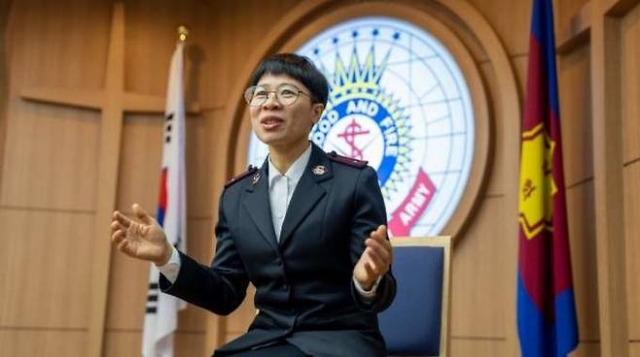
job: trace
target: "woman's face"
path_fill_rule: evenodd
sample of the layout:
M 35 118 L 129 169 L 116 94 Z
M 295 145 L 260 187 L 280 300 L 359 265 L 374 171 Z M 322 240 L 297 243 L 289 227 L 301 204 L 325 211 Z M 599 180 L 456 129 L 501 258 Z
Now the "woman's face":
M 252 127 L 257 137 L 271 148 L 293 150 L 306 146 L 311 128 L 319 119 L 323 109 L 323 105 L 318 103 L 312 103 L 310 91 L 300 82 L 286 75 L 279 75 L 265 74 L 257 83 L 256 95 L 268 96 L 266 101 L 258 106 L 250 106 L 250 114 Z M 274 92 L 277 92 L 283 97 L 297 96 L 294 102 L 288 105 L 281 103 L 288 101 L 283 98 L 279 100 Z

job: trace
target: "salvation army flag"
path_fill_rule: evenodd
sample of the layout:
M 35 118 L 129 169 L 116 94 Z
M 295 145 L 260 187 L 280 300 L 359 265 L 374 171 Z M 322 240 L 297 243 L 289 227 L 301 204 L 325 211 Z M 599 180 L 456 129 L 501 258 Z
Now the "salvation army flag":
M 521 151 L 519 197 L 519 248 L 517 298 L 517 320 L 522 357 L 554 357 L 565 356 L 576 348 L 578 343 L 578 332 L 572 276 L 563 169 L 555 54 L 554 24 L 551 0 L 534 0 L 531 28 L 528 73 L 521 141 Z
M 168 239 L 175 247 L 182 251 L 186 251 L 186 201 L 185 178 L 185 114 L 183 92 L 183 54 L 184 42 L 179 41 L 172 57 L 169 78 L 163 138 L 163 152 L 157 220 L 163 228 Z M 173 357 L 173 339 L 177 326 L 177 312 L 187 306 L 185 302 L 166 294 L 160 293 L 159 286 L 159 272 L 155 265 L 151 264 L 149 279 L 149 287 L 144 324 L 142 353 L 143 357 Z

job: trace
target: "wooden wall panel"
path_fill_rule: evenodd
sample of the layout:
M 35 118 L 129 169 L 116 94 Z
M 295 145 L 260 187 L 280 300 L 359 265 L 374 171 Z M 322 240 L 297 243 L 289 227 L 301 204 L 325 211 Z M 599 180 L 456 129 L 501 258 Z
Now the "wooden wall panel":
M 592 124 L 590 101 L 591 96 L 590 81 L 590 47 L 586 44 L 558 58 L 558 79 L 560 102 L 560 120 L 562 128 L 563 152 L 569 230 L 576 305 L 580 338 L 581 343 L 599 341 L 599 318 L 596 307 L 598 306 L 597 277 L 596 260 L 594 189 L 593 185 Z M 589 349 L 581 350 L 578 355 L 591 355 L 597 348 L 593 346 Z
M 133 331 L 127 330 L 120 330 L 116 331 L 110 330 L 105 334 L 105 340 L 104 357 L 137 357 L 141 356 L 141 348 L 142 334 L 140 330 Z
M 249 325 L 253 320 L 256 314 L 256 309 L 254 304 L 255 288 L 250 284 L 245 300 L 241 306 L 226 319 L 225 332 L 225 341 L 229 342 L 248 330 Z
M 574 290 L 580 338 L 581 341 L 599 341 L 599 327 L 598 304 L 597 277 L 597 265 L 593 263 L 597 260 L 595 234 L 594 187 L 592 179 L 578 185 L 568 188 L 566 193 L 567 201 L 568 218 L 574 285 Z
M 522 55 L 512 56 L 511 59 L 513 65 L 518 86 L 519 86 L 519 96 L 524 100 L 525 93 L 524 93 L 526 85 L 527 76 L 528 68 L 528 57 L 527 53 Z
M 451 356 L 457 357 L 458 356 L 488 356 L 499 357 L 504 356 L 513 356 L 506 347 L 506 341 L 503 339 L 490 339 L 486 340 L 478 339 L 480 340 L 472 339 L 463 339 L 453 336 L 451 340 Z
M 506 183 L 517 177 L 518 173 L 506 160 L 509 151 L 514 149 L 508 149 L 506 142 L 508 137 L 515 135 L 516 141 L 519 141 L 519 132 L 510 132 L 509 130 L 513 125 L 513 119 L 510 115 L 506 117 L 495 109 L 500 106 L 501 98 L 495 94 L 497 86 L 495 68 L 489 63 L 483 63 L 480 67 L 482 77 L 489 90 L 487 91 L 492 109 L 490 109 L 490 119 L 493 125 L 492 140 L 493 151 L 489 161 L 491 165 L 489 171 L 489 175 L 485 190 L 485 195 L 491 197 L 498 196 L 503 197 L 506 193 Z M 525 75 L 526 67 L 526 58 L 519 56 L 511 59 L 515 72 L 516 78 L 518 79 Z M 521 88 L 523 82 L 518 81 Z M 519 131 L 519 122 L 517 125 Z M 519 152 L 520 148 L 516 148 Z
M 185 356 L 208 356 L 213 352 L 206 348 L 205 338 L 206 338 L 204 333 L 196 333 L 185 331 L 180 332 L 176 333 L 175 342 L 175 350 L 180 352 L 176 352 L 176 355 Z
M 502 41 L 510 57 L 528 53 L 531 3 L 530 1 L 513 1 L 491 0 L 469 0 L 468 2 L 474 6 L 485 17 Z
M 30 103 L 16 103 L 21 109 L 11 107 L 9 111 L 11 118 L 8 125 L 2 185 L 0 193 L 0 203 L 4 206 L 27 208 L 33 207 L 62 210 L 90 212 L 94 210 L 97 173 L 97 152 L 99 124 L 98 113 L 67 108 L 53 107 Z
M 623 143 L 622 126 L 622 85 L 621 48 L 623 41 L 620 35 L 620 18 L 605 15 L 609 5 L 609 1 L 592 1 L 591 6 L 591 26 L 590 30 L 591 62 L 593 146 L 595 211 L 598 283 L 601 353 L 605 356 L 626 356 L 629 352 L 628 305 L 627 301 L 626 252 L 624 210 Z
M 621 136 L 623 141 L 622 156 L 624 168 L 621 168 L 623 175 L 624 218 L 625 226 L 624 232 L 625 242 L 627 290 L 628 326 L 629 339 L 633 341 L 640 341 L 640 283 L 637 278 L 640 273 L 640 265 L 637 258 L 640 252 L 640 191 L 637 186 L 640 181 L 640 121 L 638 117 L 640 113 L 640 68 L 638 64 L 640 57 L 640 6 L 636 5 L 632 10 L 625 14 L 620 23 L 620 30 L 621 42 L 620 46 L 621 86 Z
M 11 46 L 8 59 L 10 78 L 6 131 L 7 139 L 4 143 L 0 203 L 4 221 L 16 234 L 2 238 L 20 243 L 10 250 L 12 257 L 3 262 L 9 272 L 21 271 L 22 276 L 14 275 L 4 280 L 3 299 L 4 310 L 2 325 L 20 326 L 23 336 L 30 335 L 36 350 L 44 348 L 45 354 L 86 356 L 86 337 L 89 320 L 91 256 L 93 245 L 93 214 L 95 203 L 99 114 L 92 111 L 30 103 L 19 98 L 26 87 L 96 90 L 103 86 L 106 48 L 111 5 L 109 1 L 86 2 L 73 0 L 51 1 L 28 0 L 14 3 L 6 37 Z M 28 356 L 34 347 L 22 345 L 21 338 L 15 338 L 6 348 Z M 61 336 L 59 344 L 49 342 L 51 334 L 59 335 L 58 330 L 68 331 L 72 327 L 83 340 Z M 74 347 L 64 348 L 70 339 Z
M 190 218 L 188 225 L 190 239 L 187 242 L 187 252 L 192 257 L 203 264 L 210 264 L 212 253 L 209 247 L 212 245 L 213 237 L 213 221 L 210 219 L 194 218 Z M 179 314 L 179 331 L 186 333 L 204 333 L 206 329 L 206 317 L 212 313 L 195 306 L 189 305 L 186 309 Z
M 126 86 L 132 91 L 160 96 L 165 96 L 168 79 L 167 75 L 172 53 L 173 53 L 177 39 L 177 29 L 179 25 L 184 25 L 189 29 L 190 33 L 187 39 L 187 46 L 197 46 L 202 39 L 204 29 L 194 17 L 198 12 L 211 14 L 211 10 L 204 1 L 198 3 L 201 7 L 200 11 L 193 12 L 188 9 L 197 3 L 191 2 L 173 2 L 159 6 L 151 1 L 140 0 L 127 4 L 126 10 L 127 36 L 128 43 L 127 50 L 127 63 Z M 184 61 L 190 65 L 190 61 Z
M 196 101 L 204 108 L 218 107 L 225 104 L 226 96 L 221 96 L 225 88 L 224 82 L 220 80 L 219 57 L 226 57 L 225 52 L 213 51 L 212 47 L 223 37 L 233 35 L 220 27 L 218 17 L 224 17 L 225 13 L 220 13 L 218 8 L 220 1 L 193 1 L 169 2 L 160 7 L 154 0 L 139 0 L 127 4 L 127 32 L 131 45 L 127 46 L 127 87 L 133 91 L 164 96 L 166 92 L 167 74 L 171 54 L 175 48 L 176 30 L 179 25 L 185 25 L 190 31 L 185 52 L 185 85 L 187 101 Z
M 624 168 L 624 212 L 626 247 L 626 258 L 627 265 L 626 269 L 627 283 L 627 296 L 629 336 L 630 340 L 640 341 L 640 279 L 637 278 L 640 274 L 640 262 L 638 258 L 640 255 L 640 191 L 638 188 L 640 181 L 640 160 Z
M 148 288 L 149 274 L 149 264 L 134 259 L 115 252 L 112 256 L 112 261 L 109 286 L 106 324 L 106 328 L 110 330 L 115 329 L 134 329 L 138 331 L 142 329 Z
M 505 117 L 500 113 L 495 111 L 495 107 L 499 104 L 492 102 L 492 109 L 490 109 L 490 119 L 493 125 L 492 140 L 493 152 L 489 161 L 490 165 L 484 196 L 503 196 L 505 189 L 504 184 L 509 178 L 508 168 L 505 160 L 504 143 L 502 139 L 506 136 L 505 129 L 505 121 L 510 119 Z M 497 87 L 494 69 L 489 63 L 480 65 L 481 74 L 486 82 L 486 86 L 490 88 Z M 491 100 L 499 101 L 499 98 L 492 97 Z
M 574 353 L 571 354 L 572 357 L 598 357 L 602 356 L 600 350 L 600 343 L 593 341 L 580 341 L 578 346 Z
M 100 12 L 101 2 L 86 3 L 78 1 L 49 2 L 32 0 L 15 2 L 8 37 L 12 45 L 9 62 L 11 83 L 7 127 L 7 141 L 5 147 L 0 204 L 24 207 L 41 207 L 72 210 L 93 210 L 97 141 L 96 132 L 98 125 L 96 113 L 71 109 L 57 108 L 27 103 L 19 99 L 20 88 L 29 86 L 70 88 L 75 87 L 95 89 L 100 87 L 106 58 L 106 42 L 98 40 L 101 34 L 107 34 L 109 13 Z
M 128 115 L 123 126 L 122 151 L 118 181 L 118 195 L 116 201 L 116 208 L 125 214 L 131 214 L 131 207 L 133 203 L 138 203 L 151 214 L 155 216 L 159 195 L 161 162 L 162 158 L 162 140 L 164 124 L 163 115 Z M 186 140 L 190 142 L 190 137 Z M 189 180 L 188 176 L 187 185 Z
M 0 227 L 2 227 L 0 260 L 0 328 L 14 327 L 61 328 L 73 328 L 80 329 L 86 327 L 88 317 L 87 310 L 90 297 L 90 270 L 90 256 L 81 252 L 90 251 L 92 243 L 90 237 L 94 220 L 91 214 L 9 209 L 0 207 Z
M 187 190 L 188 210 L 189 217 L 206 218 L 215 218 L 214 213 L 217 214 L 218 199 L 213 199 L 216 188 L 221 189 L 222 185 L 215 182 L 212 177 L 217 171 L 222 171 L 220 165 L 223 157 L 214 150 L 214 142 L 219 141 L 225 142 L 230 138 L 222 138 L 219 133 L 212 130 L 214 119 L 210 112 L 203 116 L 187 118 L 187 129 L 186 134 L 189 139 L 186 145 L 186 169 L 189 174 Z M 207 235 L 202 237 L 211 243 L 213 236 L 212 229 Z M 205 263 L 209 263 L 212 250 L 208 248 Z
M 453 257 L 451 331 L 452 338 L 459 339 L 487 340 L 489 341 L 506 339 L 507 330 L 514 327 L 514 311 L 505 307 L 514 305 L 512 301 L 515 295 L 516 261 L 515 262 L 517 239 L 504 234 L 505 225 L 501 218 L 504 212 L 503 198 L 491 197 L 483 201 L 477 215 L 464 237 L 456 244 Z
M 189 219 L 188 232 L 189 238 L 194 237 L 187 241 L 187 250 L 190 256 L 203 264 L 210 265 L 213 255 L 212 247 L 215 243 L 214 232 L 214 225 L 215 219 L 198 217 L 190 217 Z
M 105 344 L 104 357 L 139 357 L 141 354 L 141 345 L 142 335 L 140 331 L 125 331 L 111 331 L 106 333 Z M 174 344 L 176 353 L 175 356 L 185 356 L 202 357 L 210 355 L 210 351 L 206 351 L 204 348 L 205 343 L 204 338 L 204 333 L 190 333 L 178 332 L 175 336 Z
M 11 72 L 12 94 L 17 94 L 22 87 L 38 87 L 99 89 L 103 86 L 111 12 L 111 0 L 100 0 L 88 2 L 80 0 L 65 0 L 59 1 L 39 0 L 14 1 L 9 38 L 12 44 L 10 64 Z
M 623 145 L 623 160 L 624 164 L 640 159 L 640 87 L 640 66 L 637 65 L 640 60 L 640 6 L 636 6 L 632 11 L 625 15 L 620 27 L 621 43 L 620 49 L 622 53 L 620 57 L 622 70 L 621 82 L 622 88 L 621 105 Z
M 570 188 L 587 180 L 593 179 L 591 107 L 590 106 L 591 91 L 590 78 L 590 46 L 581 46 L 570 53 L 558 58 L 558 79 L 560 102 L 560 121 L 562 128 L 562 136 L 565 182 L 566 187 Z
M 581 9 L 584 5 L 590 2 L 590 0 L 563 0 L 559 1 L 554 1 L 556 30 L 556 37 L 558 40 L 562 38 L 562 34 L 569 26 L 570 22 L 574 17 Z
M 86 357 L 86 331 L 64 330 L 54 330 L 50 331 L 42 330 L 33 331 L 25 330 L 0 330 L 0 355 L 5 356 L 26 357 L 30 356 L 81 357 Z

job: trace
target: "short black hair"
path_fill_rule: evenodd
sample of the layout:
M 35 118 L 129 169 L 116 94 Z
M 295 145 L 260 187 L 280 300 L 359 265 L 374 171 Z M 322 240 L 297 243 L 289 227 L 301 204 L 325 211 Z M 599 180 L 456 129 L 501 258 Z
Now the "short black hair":
M 326 106 L 328 97 L 329 87 L 327 79 L 318 69 L 309 58 L 292 53 L 279 53 L 265 58 L 257 67 L 251 75 L 251 85 L 257 85 L 258 81 L 266 74 L 279 75 L 285 75 L 289 76 L 305 85 L 310 90 L 313 103 L 320 103 Z

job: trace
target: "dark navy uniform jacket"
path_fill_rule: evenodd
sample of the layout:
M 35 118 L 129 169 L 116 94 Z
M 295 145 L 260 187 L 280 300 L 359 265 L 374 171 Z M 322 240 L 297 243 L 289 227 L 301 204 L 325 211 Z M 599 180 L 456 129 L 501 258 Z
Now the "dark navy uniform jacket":
M 247 333 L 221 347 L 219 351 L 241 351 L 285 340 L 312 356 L 370 357 L 385 356 L 385 344 L 378 328 L 377 313 L 390 305 L 396 292 L 395 280 L 390 272 L 383 276 L 374 299 L 368 302 L 357 293 L 352 281 L 353 268 L 364 250 L 364 240 L 381 224 L 386 224 L 386 212 L 375 171 L 361 162 L 325 153 L 312 143 L 312 152 L 307 166 L 293 194 L 284 220 L 279 243 L 276 239 L 270 212 L 267 162 L 227 184 L 221 195 L 218 222 L 216 226 L 217 247 L 212 266 L 203 266 L 181 253 L 181 268 L 175 284 L 171 284 L 162 275 L 160 281 L 163 291 L 220 315 L 229 314 L 239 306 L 245 297 L 249 281 L 256 287 L 255 305 L 259 310 Z

